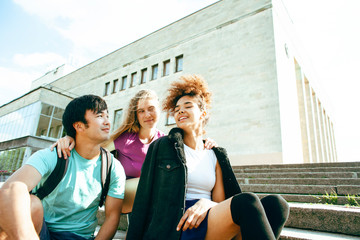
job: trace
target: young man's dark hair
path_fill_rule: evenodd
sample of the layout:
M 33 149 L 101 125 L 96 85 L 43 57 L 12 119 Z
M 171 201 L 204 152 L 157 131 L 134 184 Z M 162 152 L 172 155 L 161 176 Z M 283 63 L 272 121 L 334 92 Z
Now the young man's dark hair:
M 72 125 L 76 122 L 82 122 L 85 124 L 87 124 L 85 117 L 86 110 L 90 110 L 96 113 L 102 112 L 103 110 L 107 110 L 107 104 L 103 99 L 98 96 L 94 95 L 84 95 L 73 100 L 68 104 L 66 108 L 62 118 L 64 127 L 67 134 L 75 139 L 76 131 Z

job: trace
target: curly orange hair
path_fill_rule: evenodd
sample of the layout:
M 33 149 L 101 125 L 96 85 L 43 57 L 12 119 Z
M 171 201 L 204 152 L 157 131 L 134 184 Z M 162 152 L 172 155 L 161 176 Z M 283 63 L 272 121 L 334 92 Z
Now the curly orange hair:
M 198 105 L 201 110 L 209 109 L 211 106 L 211 93 L 208 89 L 208 85 L 204 78 L 199 75 L 185 75 L 180 77 L 180 80 L 173 82 L 168 90 L 168 95 L 163 103 L 163 110 L 172 114 L 174 113 L 174 109 L 178 100 L 184 96 L 189 96 L 194 97 L 198 99 Z M 205 124 L 208 120 L 208 116 L 205 120 Z

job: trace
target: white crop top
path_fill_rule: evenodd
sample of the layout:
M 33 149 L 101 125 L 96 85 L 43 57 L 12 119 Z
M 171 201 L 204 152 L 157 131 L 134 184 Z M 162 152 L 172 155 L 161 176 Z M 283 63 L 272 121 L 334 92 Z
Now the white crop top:
M 211 192 L 214 187 L 216 179 L 216 175 L 215 172 L 217 159 L 215 153 L 211 150 L 203 149 L 205 150 L 195 150 L 189 147 L 184 144 L 184 148 L 188 173 L 188 180 L 187 185 L 186 200 L 190 200 L 204 198 L 211 200 Z

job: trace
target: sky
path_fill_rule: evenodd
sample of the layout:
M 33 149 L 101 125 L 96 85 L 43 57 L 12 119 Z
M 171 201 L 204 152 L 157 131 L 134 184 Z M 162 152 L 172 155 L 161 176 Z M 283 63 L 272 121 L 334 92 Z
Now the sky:
M 217 1 L 214 0 L 103 0 L 31 0 L 0 0 L 0 106 L 20 96 L 29 91 L 31 82 L 64 63 L 79 68 L 140 38 Z M 344 0 L 340 1 L 330 0 L 278 0 L 284 4 L 292 20 L 294 28 L 298 35 L 308 62 L 311 66 L 322 93 L 326 98 L 326 108 L 334 124 L 337 152 L 340 161 L 360 161 L 360 111 L 357 105 L 360 101 L 360 78 L 357 70 L 360 65 L 360 33 L 359 29 L 360 17 L 358 13 L 360 6 L 360 0 Z

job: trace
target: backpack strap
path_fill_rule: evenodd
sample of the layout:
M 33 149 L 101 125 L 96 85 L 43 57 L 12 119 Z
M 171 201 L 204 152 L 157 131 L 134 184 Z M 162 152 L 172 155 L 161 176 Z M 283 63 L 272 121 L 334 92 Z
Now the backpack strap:
M 64 157 L 59 158 L 57 154 L 57 163 L 54 169 L 47 179 L 45 181 L 41 187 L 37 190 L 35 194 L 40 200 L 44 198 L 53 191 L 62 179 L 64 176 L 67 170 L 68 164 L 68 159 L 64 159 Z M 56 153 L 56 149 L 55 147 L 55 151 Z
M 101 176 L 102 190 L 99 205 L 101 208 L 104 204 L 105 200 L 108 193 L 110 182 L 111 175 L 110 168 L 111 170 L 112 160 L 111 155 L 109 151 L 103 148 L 101 148 Z

